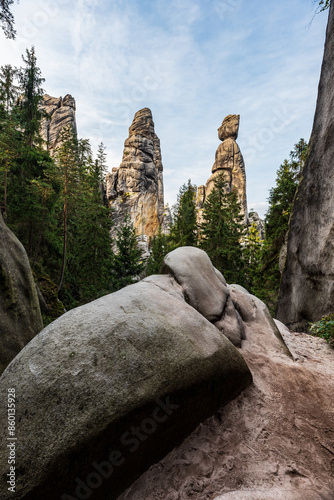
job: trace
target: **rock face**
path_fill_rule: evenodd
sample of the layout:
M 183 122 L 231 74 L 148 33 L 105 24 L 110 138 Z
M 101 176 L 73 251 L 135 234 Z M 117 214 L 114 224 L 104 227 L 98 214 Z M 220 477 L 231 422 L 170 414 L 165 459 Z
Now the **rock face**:
M 265 239 L 265 229 L 263 220 L 260 218 L 259 214 L 255 211 L 250 211 L 248 215 L 248 226 L 251 226 L 254 222 L 258 231 L 260 239 L 263 240 Z
M 67 94 L 64 98 L 60 97 L 58 98 L 52 97 L 46 94 L 43 97 L 42 103 L 40 107 L 48 116 L 42 119 L 41 130 L 41 136 L 45 142 L 44 146 L 53 156 L 59 144 L 59 135 L 63 128 L 69 125 L 73 128 L 74 133 L 76 134 L 76 128 L 75 111 L 76 109 L 75 100 L 71 95 Z
M 27 254 L 23 246 L 6 225 L 0 211 L 0 374 L 11 361 L 30 340 L 43 328 L 43 324 L 40 310 L 36 287 L 32 274 Z
M 166 204 L 164 208 L 163 220 L 162 222 L 161 229 L 163 234 L 169 234 L 172 224 L 172 217 L 170 208 L 168 204 Z
M 206 254 L 200 250 L 184 248 L 171 253 L 166 260 L 169 274 L 154 276 L 66 313 L 48 326 L 24 348 L 3 374 L 0 383 L 0 397 L 7 398 L 7 387 L 15 387 L 17 395 L 16 413 L 19 418 L 20 450 L 17 461 L 16 496 L 27 500 L 88 498 L 113 500 L 145 470 L 164 456 L 203 420 L 236 396 L 251 383 L 252 376 L 241 354 L 212 323 L 222 316 L 230 295 L 222 276 L 216 272 Z M 2 499 L 13 498 L 6 486 L 8 468 L 7 457 L 1 453 L 0 460 Z M 8 442 L 5 405 L 1 405 L 0 412 L 3 450 Z
M 214 180 L 217 175 L 223 174 L 226 180 L 228 189 L 237 191 L 238 199 L 241 205 L 245 223 L 247 222 L 246 178 L 245 167 L 243 158 L 236 140 L 238 135 L 240 115 L 227 115 L 218 130 L 218 137 L 222 142 L 217 149 L 214 164 L 212 168 L 212 174 L 205 186 L 199 186 L 197 204 L 200 209 L 202 207 L 206 197 L 211 193 L 214 185 Z
M 318 97 L 313 127 L 310 140 L 308 157 L 305 163 L 301 181 L 296 194 L 289 230 L 286 261 L 282 277 L 277 312 L 277 318 L 293 329 L 303 329 L 307 321 L 317 321 L 323 316 L 334 312 L 334 145 L 333 137 L 334 129 L 334 7 L 331 1 L 323 62 L 319 86 Z
M 151 109 L 145 108 L 136 113 L 132 124 L 129 129 L 129 136 L 125 141 L 122 162 L 118 168 L 113 168 L 111 173 L 106 176 L 107 192 L 107 197 L 113 213 L 114 226 L 112 230 L 112 236 L 115 236 L 117 230 L 123 221 L 125 214 L 129 213 L 138 235 L 142 235 L 147 239 L 157 234 L 159 227 L 163 223 L 164 207 L 163 184 L 163 169 L 159 139 L 155 133 Z
M 264 304 L 241 288 L 231 285 L 230 294 L 234 304 L 239 311 L 244 325 L 246 338 L 243 342 L 241 351 L 251 370 L 254 382 L 235 399 L 219 410 L 215 415 L 204 422 L 178 447 L 139 478 L 118 500 L 145 500 L 149 499 L 194 500 L 214 499 L 225 500 L 333 500 L 334 482 L 333 468 L 334 418 L 333 398 L 334 388 L 333 370 L 334 360 L 334 350 L 323 340 L 306 334 L 289 332 L 282 324 L 271 319 Z M 293 356 L 286 356 L 277 337 L 278 328 Z

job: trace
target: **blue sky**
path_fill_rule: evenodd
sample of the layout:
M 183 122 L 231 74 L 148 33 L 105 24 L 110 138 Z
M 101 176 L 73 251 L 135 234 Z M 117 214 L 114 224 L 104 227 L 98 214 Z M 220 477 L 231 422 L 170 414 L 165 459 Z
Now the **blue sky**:
M 8 41 L 0 32 L 0 64 L 21 65 L 21 54 L 34 43 L 39 66 L 45 79 L 44 88 L 48 94 L 59 97 L 69 93 L 76 98 L 78 132 L 80 137 L 90 139 L 94 149 L 102 140 L 107 147 L 109 169 L 120 164 L 124 141 L 135 112 L 146 106 L 152 110 L 157 135 L 160 139 L 164 167 L 165 201 L 174 204 L 180 186 L 190 178 L 197 185 L 204 184 L 210 175 L 218 142 L 217 130 L 226 114 L 241 114 L 238 143 L 243 154 L 246 166 L 248 206 L 264 216 L 269 190 L 274 184 L 277 169 L 301 137 L 309 140 L 315 108 L 327 19 L 327 12 L 314 16 L 316 5 L 312 0 L 283 0 L 276 2 L 265 0 L 141 0 L 22 0 L 12 8 L 16 21 L 17 41 Z

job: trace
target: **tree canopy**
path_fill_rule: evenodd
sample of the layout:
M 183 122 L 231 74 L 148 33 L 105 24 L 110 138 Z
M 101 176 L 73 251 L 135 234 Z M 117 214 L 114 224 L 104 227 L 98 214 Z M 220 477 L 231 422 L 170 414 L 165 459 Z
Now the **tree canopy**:
M 15 29 L 14 28 L 14 17 L 10 10 L 10 6 L 14 3 L 14 0 L 0 0 L 0 23 L 1 27 L 4 32 L 6 37 L 10 39 L 15 39 L 16 33 Z

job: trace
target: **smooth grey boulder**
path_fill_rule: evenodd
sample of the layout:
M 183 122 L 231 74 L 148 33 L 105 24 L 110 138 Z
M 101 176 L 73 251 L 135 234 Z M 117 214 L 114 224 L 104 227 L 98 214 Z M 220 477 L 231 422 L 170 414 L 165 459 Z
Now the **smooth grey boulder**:
M 33 278 L 27 254 L 23 246 L 10 229 L 6 225 L 0 212 L 0 374 L 10 362 L 20 351 L 36 334 L 42 330 L 43 326 L 36 286 Z
M 243 350 L 247 351 L 251 350 L 252 353 L 272 353 L 272 355 L 283 353 L 292 358 L 292 356 L 275 321 L 271 316 L 266 304 L 239 285 L 233 284 L 228 286 L 231 298 L 235 308 L 239 314 L 244 328 L 245 336 L 245 340 L 242 345 Z
M 283 271 L 276 315 L 279 320 L 293 330 L 304 331 L 308 321 L 315 322 L 323 316 L 334 313 L 334 150 L 334 6 L 331 2 L 321 74 L 318 92 L 318 97 L 312 132 L 309 144 L 309 151 L 294 202 L 289 228 L 286 259 Z
M 154 276 L 66 313 L 48 326 L 24 348 L 8 367 L 0 379 L 0 400 L 6 400 L 8 387 L 15 387 L 17 424 L 17 463 L 16 494 L 9 493 L 6 486 L 8 467 L 6 454 L 1 454 L 0 461 L 2 499 L 50 500 L 57 499 L 68 500 L 81 498 L 114 499 L 142 473 L 179 443 L 202 421 L 217 410 L 220 406 L 238 395 L 253 379 L 242 356 L 219 330 L 190 305 L 185 302 L 182 287 L 169 275 Z M 1 425 L 1 449 L 5 450 L 8 436 L 5 425 Z M 1 422 L 6 423 L 6 407 L 1 405 L 0 412 Z
M 230 299 L 230 293 L 225 280 L 221 273 L 213 266 L 209 257 L 204 251 L 196 247 L 185 246 L 178 248 L 166 255 L 161 271 L 163 273 L 168 273 L 175 278 L 180 285 L 188 303 L 197 310 L 207 319 L 211 322 L 237 347 L 241 347 L 241 341 L 245 338 L 243 326 L 239 315 L 235 309 L 233 303 Z

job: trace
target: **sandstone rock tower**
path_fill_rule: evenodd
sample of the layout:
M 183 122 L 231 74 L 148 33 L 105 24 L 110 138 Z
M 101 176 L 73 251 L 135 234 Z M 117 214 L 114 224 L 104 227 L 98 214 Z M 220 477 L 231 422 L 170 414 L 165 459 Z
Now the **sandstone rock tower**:
M 112 230 L 113 235 L 120 226 L 127 212 L 130 216 L 138 235 L 143 241 L 143 247 L 148 244 L 148 239 L 156 234 L 163 221 L 164 209 L 163 182 L 163 169 L 159 139 L 155 133 L 151 109 L 145 108 L 137 112 L 129 129 L 129 136 L 125 141 L 122 162 L 118 168 L 113 168 L 111 173 L 106 176 L 107 196 L 110 206 L 113 210 L 114 226 Z
M 212 174 L 205 186 L 199 186 L 198 191 L 197 206 L 200 211 L 206 198 L 212 191 L 214 184 L 214 180 L 217 175 L 223 174 L 226 180 L 229 190 L 236 189 L 238 198 L 241 205 L 245 223 L 247 222 L 246 178 L 245 167 L 243 158 L 236 140 L 238 135 L 240 115 L 227 115 L 218 130 L 218 137 L 222 142 L 219 146 L 216 152 L 214 164 L 212 168 Z
M 40 108 L 42 110 L 48 115 L 42 119 L 41 130 L 41 135 L 45 142 L 44 147 L 49 151 L 51 155 L 54 155 L 56 149 L 59 144 L 59 135 L 62 129 L 67 125 L 71 125 L 75 134 L 77 130 L 76 127 L 75 113 L 76 107 L 75 100 L 71 95 L 67 94 L 64 98 L 60 97 L 58 98 L 50 96 L 46 94 L 43 98 Z
M 333 133 L 334 127 L 334 5 L 331 1 L 323 61 L 319 86 L 317 104 L 309 147 L 309 154 L 305 164 L 301 181 L 296 194 L 289 228 L 286 260 L 283 272 L 277 311 L 277 318 L 292 329 L 303 330 L 307 321 L 317 321 L 323 316 L 334 312 L 334 149 Z

